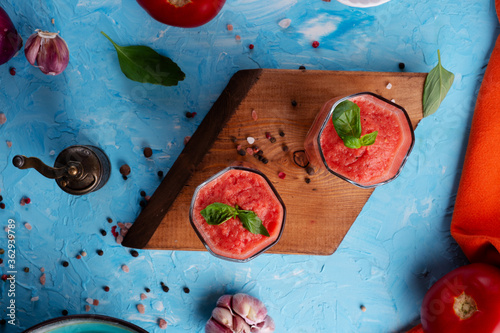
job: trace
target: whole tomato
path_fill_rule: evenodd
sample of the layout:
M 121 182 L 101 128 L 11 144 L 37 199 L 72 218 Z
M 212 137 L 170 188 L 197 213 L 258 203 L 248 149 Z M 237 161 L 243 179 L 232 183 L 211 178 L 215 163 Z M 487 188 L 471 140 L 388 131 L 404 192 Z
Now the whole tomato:
M 224 5 L 226 0 L 137 0 L 138 4 L 142 7 L 155 19 L 160 22 L 173 26 L 188 28 L 200 26 L 210 21 L 217 15 Z
M 444 333 L 449 332 L 458 333 L 465 332 L 470 333 L 474 332 L 481 333 L 500 333 L 500 269 L 486 264 L 476 263 L 456 268 L 439 280 L 429 289 L 424 298 L 421 309 L 421 322 L 425 333 Z

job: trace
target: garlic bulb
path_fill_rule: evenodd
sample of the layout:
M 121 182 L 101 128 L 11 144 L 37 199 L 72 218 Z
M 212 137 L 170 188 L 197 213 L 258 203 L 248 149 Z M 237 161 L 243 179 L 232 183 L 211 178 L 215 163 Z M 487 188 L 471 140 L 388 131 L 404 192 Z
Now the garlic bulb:
M 239 293 L 234 295 L 222 295 L 217 302 L 216 308 L 212 311 L 212 315 L 205 327 L 205 333 L 272 333 L 275 329 L 275 325 L 273 319 L 267 315 L 267 310 L 264 304 L 256 298 L 246 294 Z
M 57 75 L 64 71 L 68 64 L 69 60 L 69 52 L 67 44 L 57 33 L 53 33 L 37 29 L 36 32 L 29 37 L 26 43 L 25 50 L 25 54 L 28 61 L 34 66 L 39 68 L 44 74 L 51 75 Z

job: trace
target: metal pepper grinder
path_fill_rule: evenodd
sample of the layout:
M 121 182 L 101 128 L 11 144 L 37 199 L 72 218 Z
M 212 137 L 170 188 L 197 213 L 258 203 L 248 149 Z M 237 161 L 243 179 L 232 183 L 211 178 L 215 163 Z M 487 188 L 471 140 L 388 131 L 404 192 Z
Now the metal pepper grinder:
M 16 155 L 13 159 L 13 163 L 17 168 L 22 169 L 33 168 L 46 177 L 50 179 L 55 179 L 58 186 L 64 191 L 73 195 L 81 195 L 96 191 L 105 185 L 109 178 L 111 172 L 111 168 L 109 160 L 105 153 L 98 147 L 87 145 L 74 145 L 63 150 L 57 157 L 53 167 L 49 167 L 39 159 L 34 157 L 28 157 L 20 155 Z

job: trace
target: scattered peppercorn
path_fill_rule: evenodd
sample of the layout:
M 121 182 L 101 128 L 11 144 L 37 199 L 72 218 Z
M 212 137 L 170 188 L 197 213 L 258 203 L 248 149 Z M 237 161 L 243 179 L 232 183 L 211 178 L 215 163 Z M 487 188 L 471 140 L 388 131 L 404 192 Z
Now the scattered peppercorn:
M 246 151 L 244 149 L 240 149 L 237 151 L 239 155 L 244 156 L 246 155 Z
M 366 307 L 363 305 L 360 306 L 361 311 L 365 312 L 366 311 Z
M 286 136 L 285 135 L 284 131 L 280 130 L 279 133 L 280 136 L 282 137 Z
M 144 147 L 143 153 L 146 158 L 148 158 L 152 156 L 153 152 L 151 148 L 150 147 L 146 147 L 145 149 Z
M 250 50 L 254 49 L 254 45 L 252 44 L 250 44 L 249 47 Z
M 121 166 L 119 170 L 121 175 L 125 176 L 129 175 L 131 171 L 131 169 L 129 165 L 125 164 Z
M 188 287 L 184 287 L 183 290 L 185 293 L 190 293 L 190 289 Z
M 285 179 L 286 175 L 284 172 L 280 172 L 279 171 L 278 176 L 280 179 Z
M 188 118 L 192 118 L 196 116 L 198 114 L 195 112 L 188 112 L 190 111 L 186 112 L 186 117 Z
M 96 306 L 100 305 L 99 304 L 99 300 L 95 299 L 93 301 L 93 305 Z
M 164 292 L 168 292 L 169 291 L 169 287 L 165 285 L 164 286 L 163 284 L 162 289 Z
M 109 217 L 108 216 L 107 221 L 108 223 L 112 223 L 114 221 Z
M 24 202 L 27 204 L 30 204 L 31 203 L 31 199 L 29 197 L 25 197 L 27 198 L 24 198 Z
M 294 100 L 292 100 L 291 103 L 292 106 L 295 107 L 296 107 L 298 103 Z
M 401 62 L 402 63 L 399 63 L 398 67 L 399 65 L 399 69 L 404 69 L 405 68 L 405 64 Z
M 22 270 L 24 270 L 24 272 L 28 273 L 29 271 L 29 267 L 26 267 Z
M 66 261 L 63 261 L 62 264 L 63 267 L 68 267 L 69 265 L 70 264 Z
M 139 203 L 139 205 L 143 208 L 145 208 L 147 204 L 147 202 L 143 200 L 142 199 Z
M 317 41 L 313 41 L 312 46 L 314 48 L 320 47 L 319 46 L 319 42 Z
M 289 150 L 288 146 L 287 145 L 283 145 L 282 148 L 282 149 L 284 152 L 288 152 Z
M 311 180 L 309 179 L 311 178 L 306 177 L 305 180 L 306 183 L 309 184 Z
M 269 162 L 267 158 L 262 158 L 262 163 L 267 164 Z
M 157 174 L 159 178 L 163 178 L 163 174 L 164 176 L 163 171 L 160 170 L 160 172 L 159 170 Z
M 63 316 L 67 316 L 68 315 L 68 311 L 66 310 L 62 310 L 62 314 Z
M 107 232 L 103 229 L 101 229 L 100 232 L 102 235 L 102 236 L 106 236 L 107 234 Z
M 145 197 L 146 196 L 146 192 L 145 191 L 141 191 L 140 194 L 140 196 Z
M 0 264 L 4 263 L 3 262 L 3 259 L 1 257 L 0 259 Z
M 151 291 L 150 288 L 146 287 L 145 288 L 146 293 L 149 293 Z
M 302 65 L 300 67 L 299 65 L 299 70 L 306 70 L 306 67 Z
M 275 137 L 271 137 L 270 140 L 271 143 L 275 143 L 276 142 L 276 138 Z
M 2 201 L 0 204 L 0 209 L 5 209 L 5 205 Z
M 104 254 L 103 250 L 98 250 L 96 251 L 99 256 L 102 256 Z
M 0 194 L 0 201 L 3 201 L 3 198 Z
M 105 292 L 109 292 L 110 291 L 110 287 L 108 286 L 104 286 L 103 288 Z
M 4 254 L 5 252 L 6 251 L 2 248 L 0 248 L 0 255 Z
M 315 173 L 314 168 L 310 166 L 308 166 L 307 168 L 306 166 L 306 171 L 308 175 L 314 175 Z
M 9 71 L 10 75 L 15 76 L 16 74 L 16 68 L 12 67 L 10 67 Z
M 5 319 L 1 319 L 0 321 L 0 325 L 5 325 L 6 324 L 6 320 Z
M 271 135 L 270 132 L 266 132 L 265 135 L 267 139 L 271 139 Z
M 122 176 L 123 180 L 127 180 L 128 178 L 128 177 L 124 175 Z
M 133 257 L 138 257 L 139 255 L 139 253 L 135 250 L 131 250 L 130 253 Z

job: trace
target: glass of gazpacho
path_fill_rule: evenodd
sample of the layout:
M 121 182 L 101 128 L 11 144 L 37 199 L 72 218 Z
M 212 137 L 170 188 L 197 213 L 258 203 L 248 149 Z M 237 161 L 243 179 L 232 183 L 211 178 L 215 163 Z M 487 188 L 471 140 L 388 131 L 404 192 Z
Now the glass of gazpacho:
M 345 97 L 332 99 L 326 103 L 318 114 L 306 137 L 305 144 L 305 150 L 311 164 L 318 167 L 325 168 L 331 173 L 361 188 L 369 188 L 385 184 L 396 178 L 402 169 L 413 147 L 415 138 L 412 125 L 409 116 L 404 108 L 378 95 L 368 92 L 362 92 Z M 354 124 L 360 127 L 357 148 L 349 147 L 347 136 L 341 137 L 336 127 L 340 128 L 341 133 L 352 130 Z M 352 114 L 339 118 L 339 111 L 345 104 L 356 105 L 359 113 L 358 122 L 353 122 Z M 363 138 L 367 139 L 372 136 L 366 145 L 359 145 Z M 340 125 L 335 125 L 332 117 L 337 121 L 341 121 Z
M 247 262 L 269 249 L 279 241 L 284 228 L 286 213 L 285 205 L 273 185 L 265 175 L 256 169 L 245 166 L 230 166 L 214 175 L 197 187 L 192 198 L 189 217 L 192 225 L 198 236 L 209 252 L 215 256 L 224 259 L 239 262 Z

